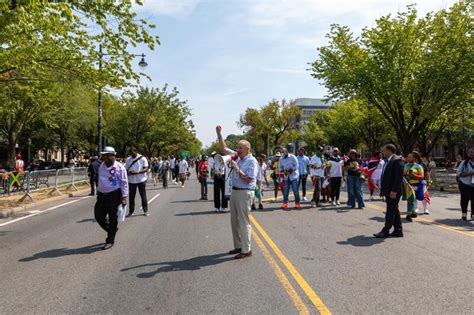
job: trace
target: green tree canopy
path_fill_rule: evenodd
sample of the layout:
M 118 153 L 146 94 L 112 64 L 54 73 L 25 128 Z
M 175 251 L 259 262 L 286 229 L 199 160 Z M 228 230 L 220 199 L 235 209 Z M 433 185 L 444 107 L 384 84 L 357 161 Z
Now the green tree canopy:
M 364 29 L 360 37 L 355 37 L 347 26 L 333 25 L 328 36 L 330 45 L 319 48 L 319 59 L 312 64 L 312 77 L 323 80 L 329 92 L 329 97 L 333 99 L 348 99 L 356 97 L 376 108 L 395 132 L 399 143 L 404 153 L 408 153 L 427 131 L 434 120 L 460 106 L 472 107 L 474 46 L 472 17 L 473 1 L 459 1 L 451 9 L 428 14 L 422 18 L 418 18 L 415 6 L 409 6 L 407 11 L 399 13 L 394 17 L 388 15 L 377 20 L 374 27 Z

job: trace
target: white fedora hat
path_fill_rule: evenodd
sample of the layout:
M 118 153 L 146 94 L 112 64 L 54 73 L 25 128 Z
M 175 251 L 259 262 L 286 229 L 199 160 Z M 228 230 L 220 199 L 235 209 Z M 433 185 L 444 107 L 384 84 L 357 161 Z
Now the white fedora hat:
M 107 146 L 103 149 L 105 150 L 101 152 L 101 155 L 111 154 L 116 155 L 116 152 L 114 148 L 109 146 Z

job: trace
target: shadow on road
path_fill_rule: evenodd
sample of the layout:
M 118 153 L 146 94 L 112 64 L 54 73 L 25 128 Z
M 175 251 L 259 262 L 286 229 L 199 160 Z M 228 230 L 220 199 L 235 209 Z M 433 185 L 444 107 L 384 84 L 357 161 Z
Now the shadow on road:
M 193 203 L 206 202 L 210 202 L 213 200 L 200 200 L 197 198 L 192 200 L 187 200 L 173 201 L 170 203 Z
M 0 231 L 0 236 L 2 236 L 7 235 L 5 234 L 12 232 L 10 231 Z
M 72 255 L 76 255 L 91 254 L 97 251 L 102 251 L 103 242 L 99 244 L 92 245 L 84 247 L 72 249 L 64 248 L 54 249 L 34 254 L 33 256 L 20 259 L 19 262 L 28 262 L 39 259 L 48 258 L 55 258 Z
M 191 216 L 208 215 L 215 214 L 217 215 L 222 214 L 215 211 L 201 211 L 203 212 L 198 212 L 180 213 L 174 215 L 177 216 Z
M 368 219 L 374 221 L 378 222 L 385 223 L 385 218 L 383 217 L 373 217 L 371 218 Z
M 366 247 L 376 245 L 381 243 L 384 242 L 384 239 L 377 238 L 373 237 L 363 236 L 365 235 L 360 235 L 347 239 L 347 241 L 342 241 L 336 242 L 337 244 L 342 245 L 351 245 L 357 247 Z
M 92 218 L 87 218 L 89 219 L 85 219 L 75 222 L 78 223 L 84 223 L 91 222 L 95 223 L 96 221 L 96 220 Z
M 227 256 L 227 254 L 217 254 L 211 255 L 201 256 L 179 261 L 162 262 L 156 263 L 145 264 L 137 266 L 122 269 L 121 272 L 137 269 L 154 266 L 160 266 L 156 270 L 149 272 L 144 272 L 137 274 L 137 278 L 150 278 L 155 276 L 156 274 L 165 272 L 188 271 L 199 270 L 202 268 L 211 266 L 233 260 L 233 257 L 231 257 L 220 259 L 222 257 Z
M 463 228 L 463 230 L 471 232 L 474 232 L 474 221 L 463 221 L 460 219 L 438 219 L 433 222 L 438 223 L 446 225 L 453 227 L 459 227 Z M 421 220 L 420 223 L 424 223 Z

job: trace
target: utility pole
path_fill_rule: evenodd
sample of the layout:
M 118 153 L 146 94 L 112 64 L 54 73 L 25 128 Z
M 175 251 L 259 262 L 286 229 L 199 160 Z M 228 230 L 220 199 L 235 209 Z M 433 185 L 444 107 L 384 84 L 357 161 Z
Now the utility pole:
M 102 88 L 103 87 L 99 86 L 98 95 L 98 155 L 100 155 L 103 150 L 102 149 Z M 100 43 L 99 48 L 99 73 L 101 73 L 102 69 L 102 63 L 103 55 L 102 50 L 102 46 Z

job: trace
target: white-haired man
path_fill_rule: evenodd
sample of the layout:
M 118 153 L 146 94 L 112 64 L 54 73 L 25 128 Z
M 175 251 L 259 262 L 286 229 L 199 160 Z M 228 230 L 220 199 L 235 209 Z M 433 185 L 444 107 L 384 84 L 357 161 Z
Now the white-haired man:
M 237 153 L 237 159 L 231 161 L 232 173 L 232 191 L 230 201 L 231 226 L 233 235 L 234 249 L 229 252 L 230 255 L 237 254 L 234 259 L 240 259 L 252 256 L 251 245 L 251 226 L 249 217 L 253 200 L 254 202 L 258 170 L 259 166 L 257 161 L 250 152 L 251 147 L 249 142 L 245 140 L 239 141 L 236 147 L 236 151 L 229 149 L 226 145 L 221 134 L 222 127 L 217 125 L 216 131 L 221 151 L 223 155 Z

